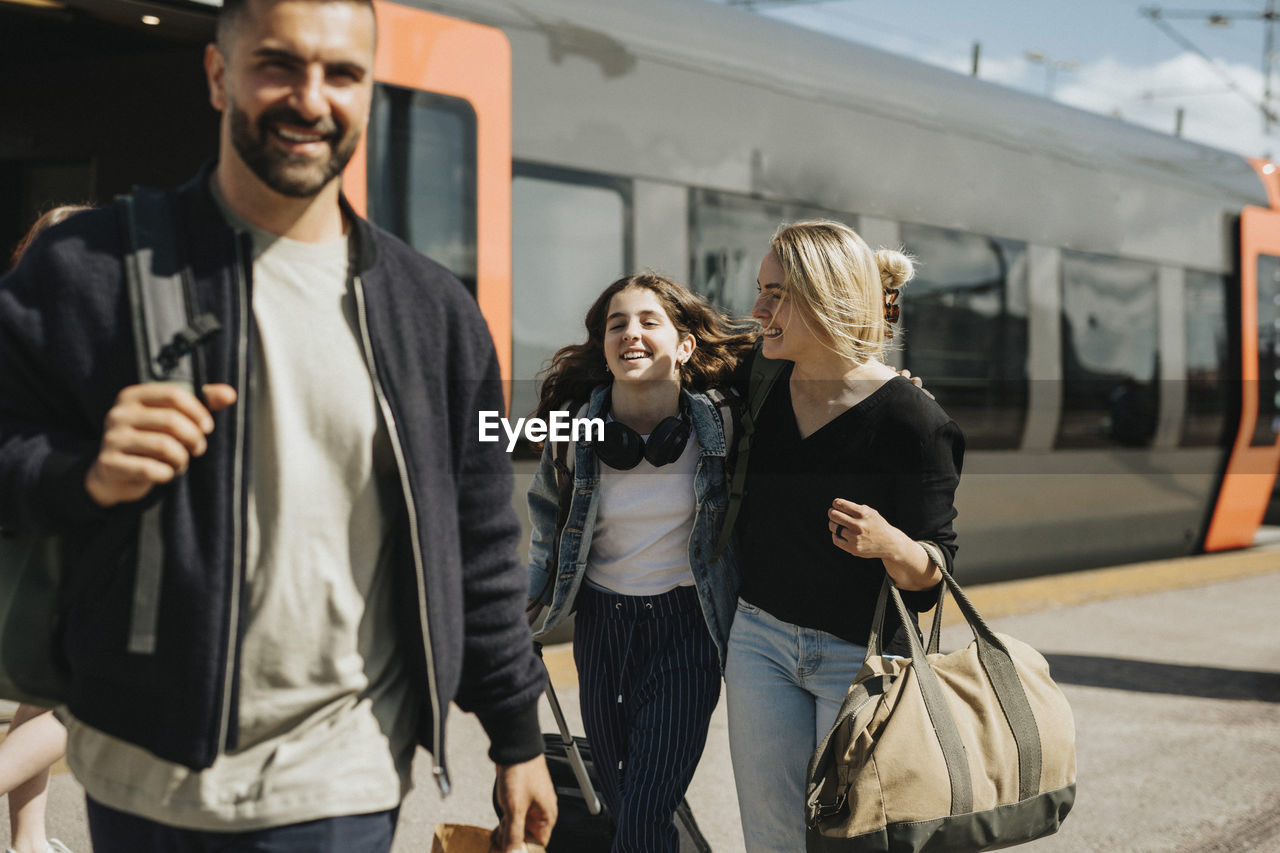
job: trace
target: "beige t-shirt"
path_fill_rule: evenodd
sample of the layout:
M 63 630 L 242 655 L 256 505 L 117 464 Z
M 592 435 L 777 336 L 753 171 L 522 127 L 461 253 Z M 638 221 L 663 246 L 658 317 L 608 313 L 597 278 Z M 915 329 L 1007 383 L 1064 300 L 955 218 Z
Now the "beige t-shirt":
M 173 825 L 206 830 L 243 830 L 395 808 L 409 790 L 417 702 L 396 648 L 389 559 L 392 517 L 397 510 L 399 482 L 387 432 L 378 412 L 347 273 L 347 240 L 314 245 L 277 237 L 236 222 L 254 235 L 253 310 L 257 334 L 250 356 L 248 499 L 245 632 L 241 652 L 238 743 L 207 769 L 196 773 L 71 719 L 67 759 L 89 796 L 110 807 Z

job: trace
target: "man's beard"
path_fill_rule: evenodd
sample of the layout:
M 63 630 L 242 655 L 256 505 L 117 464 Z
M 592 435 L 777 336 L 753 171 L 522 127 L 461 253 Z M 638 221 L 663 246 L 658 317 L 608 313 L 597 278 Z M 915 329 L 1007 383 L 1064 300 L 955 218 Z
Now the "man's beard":
M 284 105 L 264 110 L 254 126 L 246 113 L 233 103 L 229 105 L 231 140 L 235 150 L 256 176 L 277 193 L 294 198 L 309 198 L 314 196 L 335 177 L 339 176 L 353 155 L 359 142 L 359 133 L 348 135 L 346 126 L 331 116 L 312 122 L 305 120 L 294 110 Z M 273 147 L 269 139 L 271 131 L 278 124 L 306 129 L 324 136 L 331 154 L 325 159 L 285 153 Z

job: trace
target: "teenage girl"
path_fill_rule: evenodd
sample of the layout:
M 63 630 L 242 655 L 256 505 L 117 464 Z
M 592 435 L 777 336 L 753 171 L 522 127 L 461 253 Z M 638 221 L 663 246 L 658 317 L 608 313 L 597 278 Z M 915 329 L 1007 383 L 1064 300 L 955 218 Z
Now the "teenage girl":
M 574 647 L 585 731 L 590 740 L 604 800 L 618 827 L 612 850 L 654 853 L 679 850 L 674 818 L 703 751 L 710 717 L 717 703 L 739 585 L 733 549 L 712 555 L 727 502 L 725 410 L 705 392 L 728 384 L 730 374 L 751 345 L 754 333 L 733 326 L 698 296 L 660 275 L 644 273 L 617 280 L 601 294 L 586 315 L 587 342 L 563 348 L 554 357 L 541 389 L 538 418 L 558 410 L 607 421 L 603 440 L 572 445 L 572 499 L 559 543 L 558 566 L 549 566 L 557 520 L 556 448 L 548 442 L 528 498 L 533 528 L 530 564 L 531 599 L 550 608 L 538 637 L 560 624 L 576 608 Z

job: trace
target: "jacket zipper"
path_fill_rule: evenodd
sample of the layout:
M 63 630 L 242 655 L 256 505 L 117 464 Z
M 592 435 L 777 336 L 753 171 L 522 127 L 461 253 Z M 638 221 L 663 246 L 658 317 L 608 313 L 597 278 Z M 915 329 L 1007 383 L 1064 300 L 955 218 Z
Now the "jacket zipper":
M 228 742 L 234 682 L 237 673 L 236 664 L 239 633 L 241 582 L 243 567 L 243 500 L 244 442 L 247 419 L 249 322 L 252 310 L 248 289 L 241 236 L 237 233 L 234 240 L 236 264 L 237 292 L 239 303 L 237 384 L 241 398 L 236 406 L 236 431 L 232 497 L 233 503 L 232 522 L 233 550 L 229 622 L 221 717 L 218 741 L 218 753 L 226 753 L 231 746 Z
M 415 502 L 410 486 L 407 466 L 395 419 L 377 371 L 369 328 L 363 285 L 359 276 L 354 276 L 353 286 L 363 347 L 376 398 L 390 437 L 408 513 L 410 537 L 415 569 L 415 580 L 417 585 L 420 625 L 425 652 L 430 700 L 433 717 L 432 740 L 433 775 L 442 795 L 448 795 L 451 787 L 442 750 L 443 723 L 436 683 L 436 673 L 427 615 L 424 562 L 421 551 Z

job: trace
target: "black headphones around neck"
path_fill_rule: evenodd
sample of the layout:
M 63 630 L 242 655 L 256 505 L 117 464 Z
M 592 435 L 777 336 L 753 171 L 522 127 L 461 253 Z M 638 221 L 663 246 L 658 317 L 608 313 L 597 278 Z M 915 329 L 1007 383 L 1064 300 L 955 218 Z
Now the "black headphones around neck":
M 667 417 L 654 427 L 647 440 L 632 428 L 616 420 L 609 420 L 605 423 L 602 441 L 593 442 L 591 446 L 599 460 L 614 469 L 629 470 L 635 468 L 643 458 L 656 467 L 669 464 L 680 458 L 687 444 L 691 431 L 691 421 L 688 403 L 682 390 L 680 397 L 680 412 L 677 416 Z M 606 398 L 604 410 L 606 414 L 611 408 L 611 389 Z

